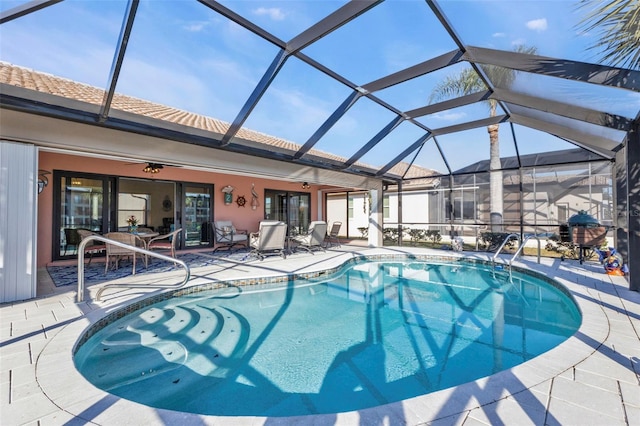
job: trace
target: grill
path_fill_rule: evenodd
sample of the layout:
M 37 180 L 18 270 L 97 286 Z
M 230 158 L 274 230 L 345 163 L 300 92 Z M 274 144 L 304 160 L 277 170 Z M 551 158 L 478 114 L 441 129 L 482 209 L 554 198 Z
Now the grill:
M 590 215 L 586 211 L 582 210 L 570 217 L 566 226 L 566 232 L 571 242 L 579 247 L 579 262 L 583 264 L 585 252 L 590 251 L 593 247 L 598 248 L 603 244 L 606 238 L 607 228 L 599 223 L 597 219 Z

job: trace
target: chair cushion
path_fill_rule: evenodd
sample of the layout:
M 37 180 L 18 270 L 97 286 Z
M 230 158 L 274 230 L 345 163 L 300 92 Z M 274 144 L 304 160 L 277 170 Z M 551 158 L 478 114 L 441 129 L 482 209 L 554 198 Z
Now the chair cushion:
M 294 241 L 300 244 L 307 245 L 309 245 L 311 242 L 311 235 L 300 235 L 298 236 L 293 237 L 293 238 Z
M 94 244 L 92 245 L 87 245 L 85 248 L 84 252 L 87 253 L 98 253 L 106 250 L 106 245 L 104 244 Z
M 172 248 L 172 243 L 169 241 L 165 241 L 155 241 L 149 244 L 149 248 L 153 248 L 170 249 Z

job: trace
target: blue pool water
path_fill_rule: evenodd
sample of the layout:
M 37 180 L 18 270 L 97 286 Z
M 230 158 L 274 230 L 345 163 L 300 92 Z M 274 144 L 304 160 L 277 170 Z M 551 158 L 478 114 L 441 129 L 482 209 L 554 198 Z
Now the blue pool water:
M 167 300 L 133 312 L 99 330 L 76 351 L 76 367 L 94 385 L 113 394 L 154 407 L 219 416 L 289 416 L 352 411 L 402 400 L 478 379 L 522 363 L 560 344 L 577 330 L 582 319 L 574 302 L 556 287 L 531 276 L 515 273 L 512 284 L 504 273 L 495 274 L 488 266 L 468 264 L 438 264 L 415 261 L 391 262 L 368 262 L 352 263 L 322 282 L 303 281 L 274 285 L 231 287 Z

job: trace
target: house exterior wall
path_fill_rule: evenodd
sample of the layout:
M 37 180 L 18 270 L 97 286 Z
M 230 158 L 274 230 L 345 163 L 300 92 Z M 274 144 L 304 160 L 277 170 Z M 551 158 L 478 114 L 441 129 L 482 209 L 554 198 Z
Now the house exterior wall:
M 360 237 L 362 232 L 357 228 L 368 227 L 369 223 L 369 212 L 368 193 L 359 192 L 357 193 L 350 193 L 349 196 L 351 200 L 352 212 L 347 223 L 343 221 L 343 228 L 348 223 L 348 235 L 351 237 Z
M 326 215 L 329 227 L 334 222 L 340 222 L 343 224 L 340 230 L 339 236 L 347 236 L 347 230 L 346 226 L 347 222 L 348 208 L 347 204 L 346 193 L 340 193 L 338 194 L 327 194 L 326 201 Z
M 163 168 L 160 173 L 152 175 L 142 171 L 144 164 L 131 164 L 125 161 L 118 161 L 58 153 L 41 151 L 39 155 L 39 168 L 52 172 L 58 170 L 88 173 L 162 181 L 177 181 L 210 184 L 214 185 L 213 202 L 214 220 L 232 220 L 238 229 L 245 229 L 251 232 L 258 230 L 259 223 L 264 217 L 263 200 L 265 188 L 295 192 L 302 191 L 298 182 L 290 182 L 230 174 L 202 171 L 170 166 Z M 41 268 L 52 261 L 54 208 L 53 201 L 53 185 L 51 184 L 38 196 L 38 230 L 37 265 Z M 247 200 L 245 207 L 239 207 L 235 202 L 229 205 L 224 205 L 221 188 L 230 184 L 235 188 L 233 197 L 244 195 Z M 259 196 L 260 205 L 255 211 L 250 207 L 252 183 Z M 318 220 L 317 197 L 311 196 L 311 220 Z M 307 190 L 311 195 L 318 191 L 318 186 L 313 185 Z M 159 201 L 152 198 L 152 210 Z

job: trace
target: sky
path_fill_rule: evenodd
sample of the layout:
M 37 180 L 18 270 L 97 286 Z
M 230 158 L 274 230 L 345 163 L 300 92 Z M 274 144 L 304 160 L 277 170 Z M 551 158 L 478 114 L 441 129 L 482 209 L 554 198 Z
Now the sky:
M 117 88 L 120 93 L 232 122 L 277 54 L 278 48 L 193 0 L 141 0 Z M 106 85 L 127 2 L 119 0 L 67 0 L 0 26 L 0 60 L 99 87 Z M 422 0 L 388 0 L 303 50 L 304 54 L 339 73 L 359 86 L 457 48 Z M 464 44 L 495 49 L 512 50 L 518 45 L 534 46 L 539 55 L 591 62 L 597 58 L 588 48 L 596 35 L 583 32 L 578 25 L 584 15 L 577 7 L 577 0 L 491 0 L 441 0 L 438 4 Z M 352 90 L 295 58 L 289 58 L 245 124 L 247 128 L 303 144 L 349 95 Z M 228 0 L 220 3 L 286 42 L 345 3 L 328 0 L 248 1 Z M 605 94 L 590 85 L 518 73 L 515 86 L 519 91 L 603 110 L 602 99 L 611 99 L 605 107 L 606 111 L 627 116 L 640 108 L 639 94 L 609 89 Z M 366 99 L 360 99 L 314 148 L 348 158 L 392 120 L 395 114 Z M 438 137 L 439 149 L 431 139 L 416 158 L 416 165 L 447 172 L 439 150 L 443 151 L 452 170 L 488 158 L 488 136 L 485 128 Z M 381 99 L 405 111 L 428 104 L 432 86 L 463 67 L 457 65 L 375 93 Z M 404 122 L 362 159 L 366 164 L 382 167 L 425 133 L 417 126 Z M 520 154 L 571 148 L 571 144 L 538 131 L 514 126 Z M 488 106 L 481 104 L 417 119 L 428 127 L 437 128 L 488 117 Z M 501 129 L 501 156 L 515 155 L 511 129 L 504 124 Z M 23 2 L 2 0 L 0 10 L 5 11 Z

